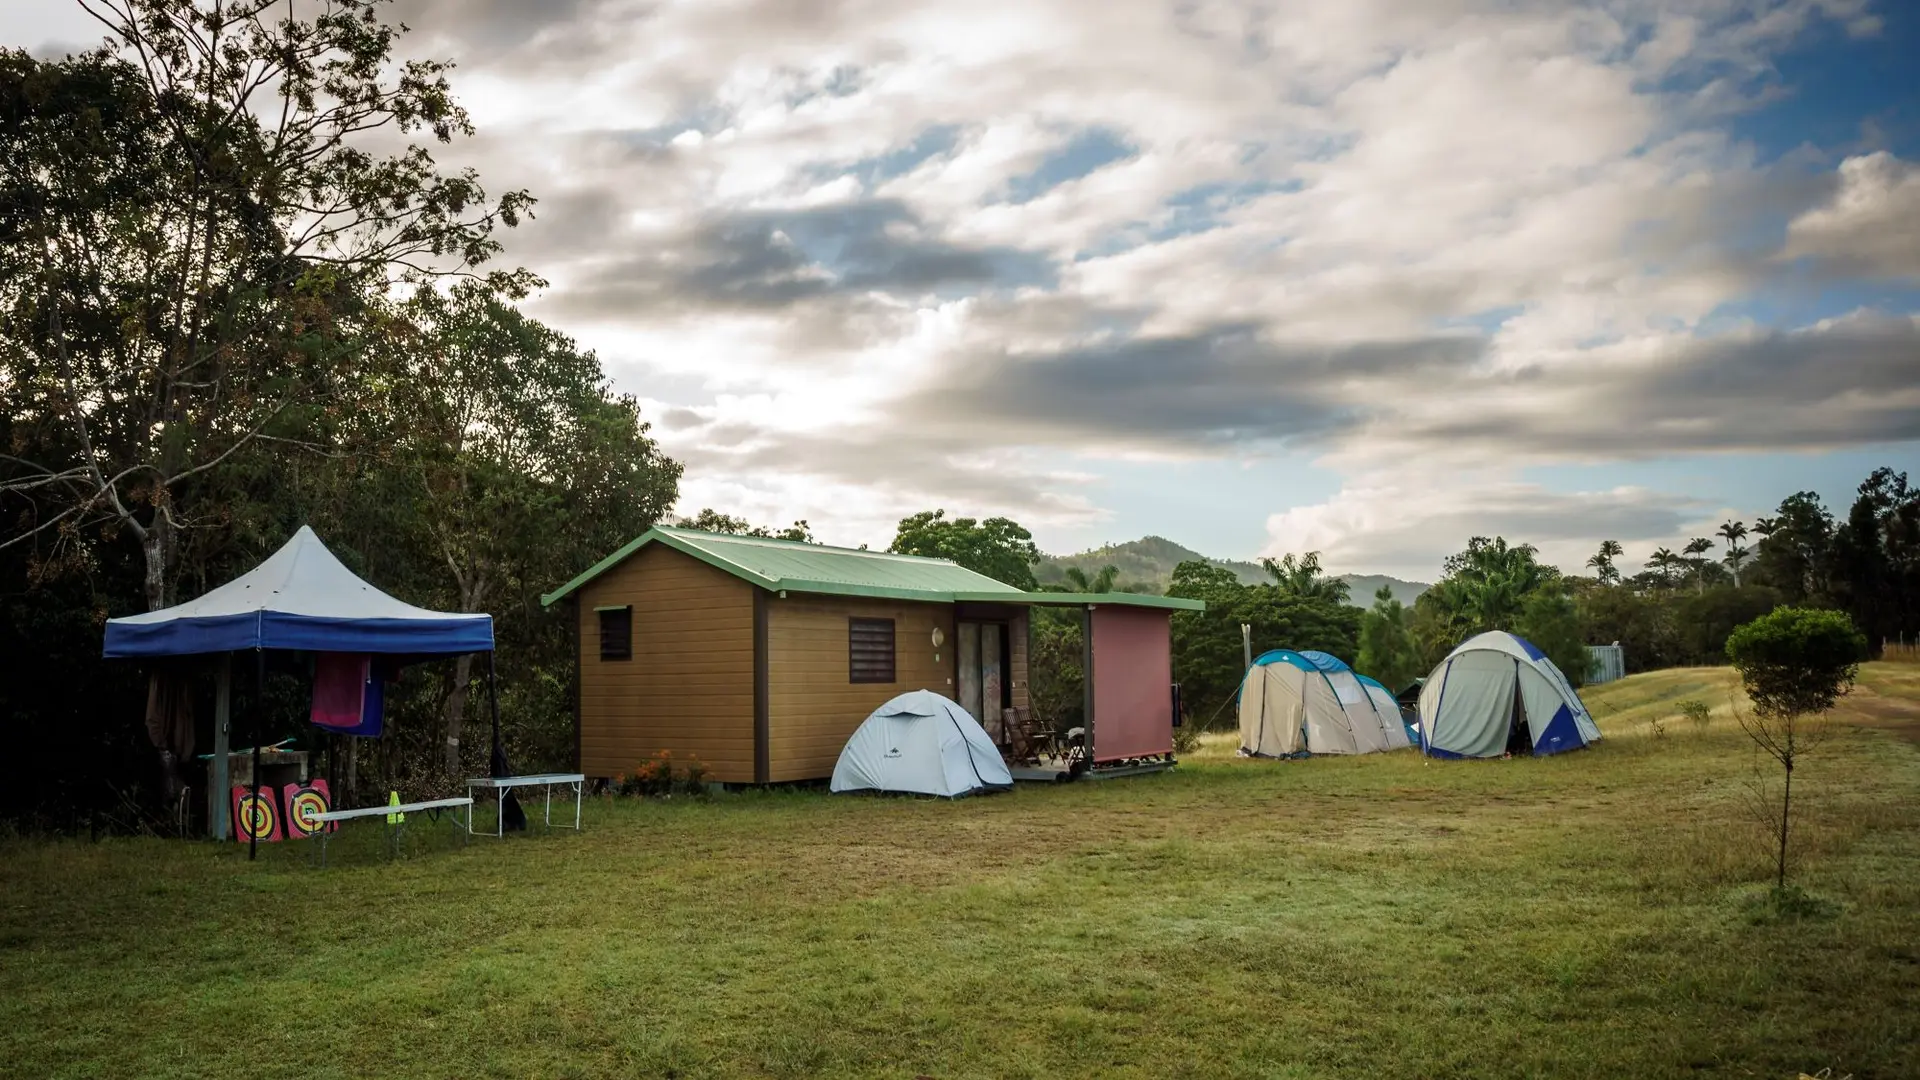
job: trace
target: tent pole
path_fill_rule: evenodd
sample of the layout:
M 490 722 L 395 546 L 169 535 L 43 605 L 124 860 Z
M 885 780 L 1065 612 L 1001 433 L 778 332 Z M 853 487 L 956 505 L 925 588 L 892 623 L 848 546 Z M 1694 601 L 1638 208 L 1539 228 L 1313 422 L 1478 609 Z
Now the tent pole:
M 261 779 L 260 744 L 264 736 L 265 722 L 264 669 L 264 651 L 256 646 L 256 719 L 254 725 L 254 744 L 252 749 L 251 792 L 253 802 L 257 805 Z M 248 859 L 253 862 L 257 855 L 257 828 L 249 827 Z
M 504 757 L 501 744 L 496 684 L 495 653 L 491 649 L 487 652 L 488 660 L 488 690 L 491 719 L 491 743 L 489 769 L 490 775 L 497 777 L 504 773 Z
M 209 835 L 218 842 L 231 838 L 230 801 L 230 736 L 232 653 L 221 653 L 217 675 L 212 755 L 209 768 L 208 811 Z

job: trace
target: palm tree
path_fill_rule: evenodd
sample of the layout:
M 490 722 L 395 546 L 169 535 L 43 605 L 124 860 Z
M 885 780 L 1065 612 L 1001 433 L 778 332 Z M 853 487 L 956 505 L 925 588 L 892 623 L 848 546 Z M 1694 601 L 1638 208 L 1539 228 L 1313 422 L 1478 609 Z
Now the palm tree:
M 1748 550 L 1741 546 L 1740 542 L 1748 533 L 1746 526 L 1738 521 L 1728 520 L 1719 529 L 1717 534 L 1725 540 L 1728 552 L 1725 560 L 1732 573 L 1734 586 L 1738 588 L 1740 567 L 1748 554 Z
M 1647 567 L 1659 574 L 1664 585 L 1671 586 L 1674 569 L 1684 561 L 1670 549 L 1664 546 L 1657 549 L 1648 561 Z
M 1739 585 L 1740 570 L 1751 554 L 1750 550 L 1744 546 L 1732 545 L 1728 551 L 1725 560 L 1733 576 L 1735 588 Z
M 1604 584 L 1614 584 L 1620 580 L 1620 574 L 1613 561 L 1624 553 L 1622 545 L 1616 540 L 1603 540 L 1596 554 L 1588 559 L 1586 565 L 1596 570 L 1596 577 Z
M 1323 600 L 1338 604 L 1346 604 L 1351 586 L 1344 580 L 1323 575 L 1318 552 L 1314 551 L 1298 557 L 1290 553 L 1276 561 L 1270 558 L 1262 558 L 1262 565 L 1275 580 L 1275 586 L 1281 594 L 1305 600 Z
M 1090 577 L 1081 567 L 1068 567 L 1064 572 L 1071 592 L 1094 594 L 1104 594 L 1112 592 L 1119 573 L 1118 567 L 1109 564 Z
M 1714 546 L 1713 541 L 1706 538 L 1692 538 L 1683 549 L 1685 557 L 1683 561 L 1694 568 L 1698 592 L 1704 592 L 1703 571 L 1707 561 L 1700 557 Z

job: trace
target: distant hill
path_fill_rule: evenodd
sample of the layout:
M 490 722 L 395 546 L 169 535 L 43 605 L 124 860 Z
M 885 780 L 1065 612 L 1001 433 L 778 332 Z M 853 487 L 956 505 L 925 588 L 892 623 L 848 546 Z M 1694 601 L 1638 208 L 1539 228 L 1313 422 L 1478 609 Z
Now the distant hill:
M 1257 584 L 1271 580 L 1261 566 L 1253 562 L 1213 559 L 1164 538 L 1151 535 L 1142 539 L 1066 556 L 1043 555 L 1034 572 L 1040 584 L 1063 584 L 1069 567 L 1077 567 L 1090 576 L 1110 564 L 1119 570 L 1117 590 L 1160 593 L 1167 587 L 1174 569 L 1182 561 L 1201 560 L 1231 570 L 1243 584 Z M 1375 592 L 1383 585 L 1390 586 L 1396 598 L 1409 605 L 1429 586 L 1381 575 L 1341 575 L 1350 585 L 1350 602 L 1356 606 L 1370 606 Z

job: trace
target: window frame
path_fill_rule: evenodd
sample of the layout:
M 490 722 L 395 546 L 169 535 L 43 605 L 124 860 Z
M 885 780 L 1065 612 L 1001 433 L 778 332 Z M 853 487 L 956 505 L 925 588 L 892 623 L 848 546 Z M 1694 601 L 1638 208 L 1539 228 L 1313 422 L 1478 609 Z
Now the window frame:
M 599 659 L 603 662 L 625 662 L 633 659 L 633 605 L 606 605 L 594 608 L 598 619 L 598 636 Z M 609 616 L 624 616 L 625 635 L 618 635 L 622 648 L 619 653 L 610 653 L 608 648 L 609 638 L 608 630 Z
M 848 680 L 850 685 L 892 685 L 898 682 L 897 620 L 890 618 L 880 618 L 861 616 L 848 616 Z M 879 677 L 877 670 L 861 671 L 862 658 L 856 649 L 861 640 L 859 633 L 862 629 L 868 632 L 867 642 L 877 642 L 880 627 L 886 628 L 886 678 Z M 866 662 L 871 666 L 876 663 L 869 657 Z

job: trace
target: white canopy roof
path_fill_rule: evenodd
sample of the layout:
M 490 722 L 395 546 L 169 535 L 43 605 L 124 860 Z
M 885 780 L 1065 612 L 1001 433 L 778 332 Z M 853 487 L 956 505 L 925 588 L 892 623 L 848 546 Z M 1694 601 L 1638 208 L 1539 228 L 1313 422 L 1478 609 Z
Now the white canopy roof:
M 291 539 L 252 571 L 193 600 L 166 609 L 107 621 L 104 656 L 115 657 L 197 654 L 259 648 L 372 653 L 450 654 L 492 650 L 493 643 L 491 615 L 437 612 L 407 604 L 375 588 L 349 571 L 305 525 Z

